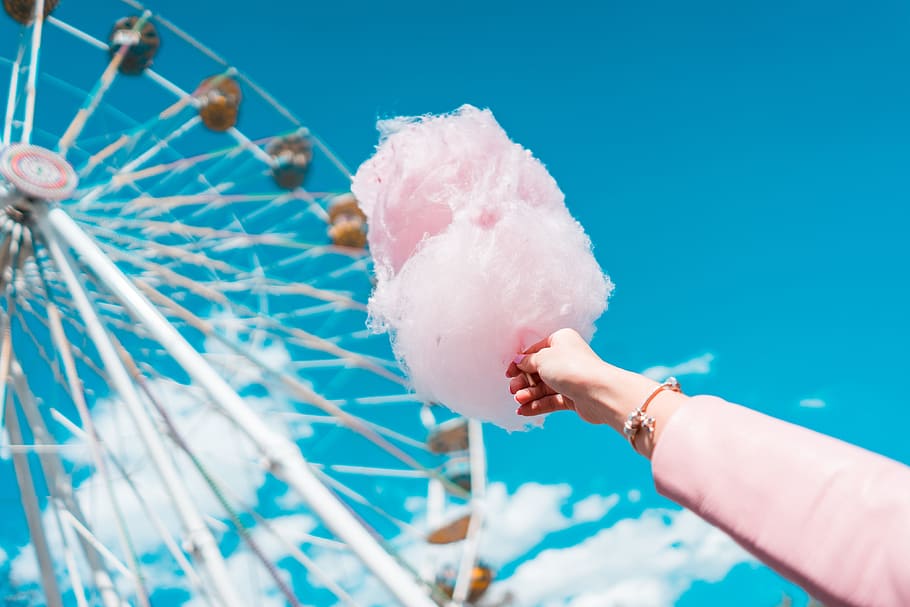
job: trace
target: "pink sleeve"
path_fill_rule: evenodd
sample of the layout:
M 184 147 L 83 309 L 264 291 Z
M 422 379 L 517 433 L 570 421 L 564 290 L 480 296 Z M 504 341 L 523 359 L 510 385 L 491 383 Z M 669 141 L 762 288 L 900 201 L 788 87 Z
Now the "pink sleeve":
M 669 419 L 651 460 L 657 491 L 696 513 L 731 536 L 770 567 L 802 587 L 828 607 L 839 605 L 910 607 L 910 467 L 806 429 L 709 396 L 693 397 Z M 891 431 L 877 422 L 869 425 L 876 431 Z

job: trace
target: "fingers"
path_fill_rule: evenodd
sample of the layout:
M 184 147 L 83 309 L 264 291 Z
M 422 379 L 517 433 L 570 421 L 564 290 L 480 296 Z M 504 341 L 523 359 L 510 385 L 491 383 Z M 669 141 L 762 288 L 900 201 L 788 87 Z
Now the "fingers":
M 519 416 L 534 416 L 562 410 L 574 410 L 570 401 L 560 394 L 551 394 L 541 398 L 533 400 L 520 405 L 516 411 Z
M 515 401 L 520 404 L 520 405 L 557 393 L 544 383 L 534 385 L 530 385 L 514 392 Z
M 542 384 L 543 382 L 538 374 L 532 374 L 520 373 L 520 374 L 512 378 L 509 383 L 509 388 L 511 393 L 514 394 L 522 389 L 530 386 Z

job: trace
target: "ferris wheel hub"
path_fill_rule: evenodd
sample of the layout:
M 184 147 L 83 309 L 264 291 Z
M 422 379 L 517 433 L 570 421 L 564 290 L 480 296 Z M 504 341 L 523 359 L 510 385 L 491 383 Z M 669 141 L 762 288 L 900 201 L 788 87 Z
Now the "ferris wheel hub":
M 51 201 L 63 200 L 71 196 L 78 184 L 78 176 L 70 164 L 60 155 L 50 150 L 30 144 L 14 144 L 0 151 L 0 174 L 17 190 L 26 197 Z

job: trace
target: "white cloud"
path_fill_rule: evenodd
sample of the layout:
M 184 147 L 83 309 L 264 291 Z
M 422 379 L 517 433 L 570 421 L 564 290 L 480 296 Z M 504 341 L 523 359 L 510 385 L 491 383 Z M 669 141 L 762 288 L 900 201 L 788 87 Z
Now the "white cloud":
M 674 604 L 674 596 L 664 584 L 654 584 L 652 579 L 646 578 L 633 578 L 621 581 L 608 589 L 601 591 L 588 592 L 572 599 L 567 603 L 567 607 L 663 607 Z
M 532 560 L 520 565 L 512 576 L 495 587 L 496 596 L 513 595 L 515 605 L 555 607 L 659 607 L 673 605 L 680 595 L 696 580 L 717 581 L 723 578 L 735 564 L 753 560 L 750 556 L 722 532 L 704 522 L 691 512 L 653 509 L 644 512 L 639 518 L 622 520 L 579 544 L 568 548 L 545 550 Z
M 40 573 L 36 553 L 32 544 L 28 544 L 21 548 L 15 558 L 13 558 L 10 564 L 10 578 L 17 583 L 24 583 L 37 582 L 40 578 Z M 53 533 L 53 528 L 48 528 L 50 533 Z
M 668 377 L 673 376 L 678 377 L 688 375 L 704 375 L 711 372 L 711 365 L 715 357 L 712 353 L 707 353 L 700 356 L 672 366 L 654 366 L 644 370 L 640 373 L 656 381 L 662 381 Z
M 615 494 L 604 496 L 594 494 L 587 497 L 575 503 L 572 510 L 572 520 L 577 523 L 592 522 L 602 519 L 619 501 L 619 496 Z
M 636 518 L 623 519 L 574 546 L 560 549 L 547 549 L 517 567 L 511 577 L 495 582 L 485 603 L 498 604 L 511 594 L 513 606 L 527 607 L 669 607 L 697 580 L 712 582 L 722 579 L 735 564 L 753 561 L 749 555 L 722 532 L 685 510 L 649 509 Z M 617 495 L 592 495 L 573 502 L 568 484 L 546 485 L 527 482 L 510 495 L 502 483 L 494 483 L 489 486 L 484 535 L 481 542 L 480 557 L 496 569 L 521 560 L 550 534 L 602 518 L 620 499 Z M 366 606 L 380 606 L 394 603 L 380 583 L 365 572 L 362 565 L 349 553 L 321 549 L 316 558 L 320 566 L 351 592 L 355 601 Z M 392 542 L 402 558 L 430 577 L 444 565 L 458 563 L 461 545 L 428 546 L 417 538 L 402 535 Z
M 823 408 L 826 406 L 826 402 L 824 400 L 817 398 L 807 398 L 800 400 L 799 405 L 806 408 Z
M 226 491 L 227 496 L 235 497 L 242 503 L 257 503 L 257 489 L 265 482 L 266 471 L 257 465 L 258 451 L 235 425 L 223 416 L 213 411 L 186 388 L 167 381 L 150 381 L 150 388 L 207 470 Z M 95 427 L 108 448 L 130 473 L 131 481 L 139 490 L 148 508 L 160 515 L 167 528 L 176 536 L 180 536 L 180 523 L 169 494 L 151 462 L 119 399 L 103 399 L 93 408 Z M 134 547 L 141 555 L 158 552 L 162 546 L 161 538 L 154 526 L 150 524 L 142 505 L 127 481 L 112 469 L 112 488 L 131 534 Z M 181 451 L 173 447 L 171 455 L 184 483 L 196 506 L 202 513 L 219 518 L 224 516 L 223 509 L 204 479 L 197 473 L 192 461 Z M 113 505 L 106 495 L 102 477 L 96 473 L 78 485 L 77 492 L 82 508 L 91 521 L 116 521 Z M 119 544 L 114 524 L 94 525 L 100 540 L 111 547 Z M 273 402 L 247 398 L 253 406 L 266 410 L 275 406 Z M 87 453 L 83 451 L 80 458 L 87 459 Z
M 561 512 L 561 508 L 572 492 L 569 484 L 547 485 L 535 483 L 524 483 L 510 497 L 504 484 L 492 483 L 488 489 L 486 508 L 487 524 L 481 547 L 483 558 L 495 566 L 502 566 L 534 547 L 550 533 L 567 528 L 573 524 L 572 520 Z
M 572 490 L 569 484 L 546 485 L 532 482 L 521 485 L 511 494 L 503 483 L 495 482 L 488 486 L 485 507 L 485 522 L 479 550 L 479 557 L 496 570 L 519 560 L 542 543 L 548 535 L 603 518 L 620 499 L 618 495 L 591 495 L 574 502 L 570 501 Z M 383 606 L 395 603 L 375 577 L 365 573 L 363 566 L 349 553 L 330 550 L 319 550 L 315 559 L 320 567 L 350 592 L 357 603 L 367 606 Z M 399 555 L 415 569 L 430 579 L 446 565 L 458 565 L 463 543 L 440 546 L 427 545 L 421 538 L 402 534 L 391 542 Z M 422 529 L 427 523 L 417 511 L 412 525 Z M 316 585 L 320 583 L 310 576 L 310 581 Z M 418 500 L 413 500 L 412 506 L 419 506 Z

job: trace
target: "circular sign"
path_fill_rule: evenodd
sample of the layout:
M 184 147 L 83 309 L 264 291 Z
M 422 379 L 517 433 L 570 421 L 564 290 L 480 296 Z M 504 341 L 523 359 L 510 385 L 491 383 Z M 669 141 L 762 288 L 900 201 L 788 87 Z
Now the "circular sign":
M 0 174 L 24 195 L 33 198 L 56 201 L 68 198 L 74 191 L 78 183 L 78 177 L 72 167 L 59 155 L 42 147 L 25 144 L 14 144 L 0 151 Z

